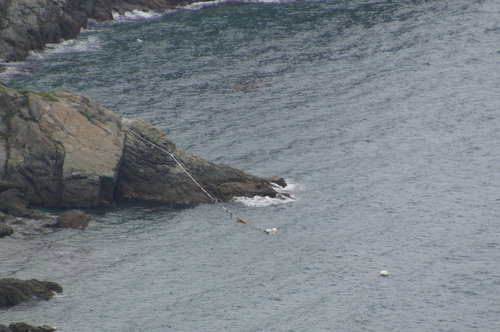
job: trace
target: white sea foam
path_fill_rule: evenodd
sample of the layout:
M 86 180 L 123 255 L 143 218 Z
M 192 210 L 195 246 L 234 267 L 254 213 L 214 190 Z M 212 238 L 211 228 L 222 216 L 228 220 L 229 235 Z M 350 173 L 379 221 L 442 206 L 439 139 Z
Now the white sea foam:
M 160 12 L 150 11 L 147 12 L 138 10 L 134 10 L 130 12 L 126 12 L 122 15 L 116 12 L 112 13 L 114 22 L 115 21 L 131 21 L 146 20 L 155 19 L 163 15 L 164 14 Z
M 238 202 L 250 207 L 264 207 L 283 204 L 292 203 L 297 199 L 294 194 L 301 190 L 301 186 L 296 183 L 291 183 L 287 182 L 287 186 L 284 188 L 277 185 L 273 185 L 278 194 L 275 198 L 267 197 L 256 196 L 251 198 L 245 197 L 235 197 L 232 201 Z
M 196 2 L 182 7 L 182 9 L 191 10 L 199 10 L 206 7 L 216 6 L 220 4 L 228 2 L 225 0 L 216 0 L 214 1 L 200 2 Z
M 19 62 L 5 63 L 3 61 L 0 65 L 4 68 L 4 71 L 0 73 L 0 81 L 3 81 L 5 83 L 9 82 L 13 77 L 21 75 L 29 75 L 34 69 L 33 64 L 27 61 L 23 61 Z
M 69 40 L 63 42 L 58 44 L 47 44 L 44 52 L 39 52 L 37 54 L 42 57 L 44 53 L 46 54 L 77 53 L 92 52 L 101 49 L 101 41 L 99 37 L 95 35 L 91 35 L 86 38 L 81 38 Z
M 216 6 L 221 4 L 230 3 L 278 3 L 291 2 L 295 0 L 213 0 L 215 1 L 197 2 L 193 3 L 189 5 L 181 7 L 181 9 L 192 10 L 199 10 L 206 7 Z

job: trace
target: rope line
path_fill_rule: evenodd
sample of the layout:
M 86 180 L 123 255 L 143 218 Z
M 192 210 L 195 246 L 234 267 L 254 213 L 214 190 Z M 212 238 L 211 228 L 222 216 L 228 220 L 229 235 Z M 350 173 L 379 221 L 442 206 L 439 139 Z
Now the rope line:
M 283 239 L 294 245 L 302 248 L 308 250 L 312 250 L 323 254 L 327 254 L 332 255 L 327 250 L 318 248 L 310 245 L 304 245 L 301 241 L 293 240 L 285 236 L 278 234 L 276 234 L 277 230 L 276 228 L 268 229 L 261 229 L 252 224 L 247 224 L 254 219 L 243 219 L 239 217 L 229 210 L 224 206 L 215 198 L 206 191 L 201 185 L 186 169 L 178 160 L 175 156 L 173 152 L 171 153 L 154 143 L 144 138 L 137 133 L 131 129 L 128 130 L 135 135 L 143 141 L 152 145 L 152 146 L 169 155 L 198 187 L 214 202 L 220 206 L 225 212 L 229 214 L 230 218 L 235 217 L 237 221 L 241 222 L 250 226 L 260 231 L 263 231 L 268 234 L 274 234 Z M 354 264 L 351 262 L 345 262 L 353 267 L 362 268 L 358 264 Z M 342 259 L 343 257 L 339 255 L 333 255 L 333 258 Z M 386 271 L 380 271 L 381 275 L 387 276 L 387 274 L 382 274 L 382 272 L 388 272 Z
M 130 128 L 129 131 L 145 142 L 151 144 L 152 146 L 169 155 L 186 174 L 213 202 L 220 206 L 225 212 L 229 214 L 230 219 L 234 216 L 238 221 L 246 224 L 253 219 L 244 219 L 239 217 L 224 206 L 220 202 L 204 189 L 201 185 L 186 169 L 178 160 L 175 156 L 173 152 L 171 153 L 154 143 L 144 138 Z M 253 227 L 259 229 L 257 230 L 266 231 L 261 229 L 260 229 L 253 225 L 250 225 Z

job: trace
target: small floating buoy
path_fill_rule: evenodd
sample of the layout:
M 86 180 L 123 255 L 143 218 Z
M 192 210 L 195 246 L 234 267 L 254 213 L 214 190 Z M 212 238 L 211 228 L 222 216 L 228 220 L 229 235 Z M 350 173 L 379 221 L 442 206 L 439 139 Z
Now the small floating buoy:
M 381 276 L 388 276 L 388 271 L 384 270 L 383 269 L 380 273 Z
M 268 234 L 273 235 L 271 234 L 276 234 L 277 232 L 277 228 L 270 228 L 272 229 L 267 229 L 264 231 Z
M 254 219 L 244 219 L 236 217 L 237 221 L 241 222 L 246 224 L 247 223 L 253 220 Z

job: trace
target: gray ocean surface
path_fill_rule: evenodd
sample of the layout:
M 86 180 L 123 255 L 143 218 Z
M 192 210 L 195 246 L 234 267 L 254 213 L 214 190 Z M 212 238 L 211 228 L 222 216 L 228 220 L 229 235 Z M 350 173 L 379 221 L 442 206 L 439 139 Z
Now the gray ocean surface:
M 57 281 L 65 291 L 50 301 L 34 301 L 0 311 L 0 324 L 22 321 L 35 325 L 53 325 L 65 332 L 218 331 L 500 331 L 500 2 L 490 0 L 388 1 L 339 1 L 223 2 L 191 6 L 161 15 L 132 13 L 111 23 L 93 23 L 78 38 L 34 54 L 25 62 L 11 67 L 0 79 L 15 88 L 43 91 L 66 90 L 87 94 L 112 111 L 129 118 L 142 118 L 164 130 L 175 143 L 186 152 L 260 176 L 281 175 L 291 184 L 286 189 L 296 200 L 238 199 L 225 206 L 260 229 L 276 227 L 279 233 L 272 236 L 231 219 L 216 204 L 182 207 L 145 204 L 119 204 L 108 209 L 88 210 L 92 220 L 86 231 L 65 229 L 45 234 L 19 229 L 12 237 L 0 239 L 0 277 Z M 232 86 L 266 82 L 253 88 Z M 379 276 L 381 269 L 390 272 L 388 277 Z

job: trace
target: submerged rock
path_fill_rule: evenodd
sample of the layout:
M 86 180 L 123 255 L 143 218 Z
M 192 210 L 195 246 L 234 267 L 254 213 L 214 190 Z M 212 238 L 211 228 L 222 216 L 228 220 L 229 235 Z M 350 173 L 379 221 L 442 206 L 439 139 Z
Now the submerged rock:
M 12 306 L 17 305 L 25 301 L 28 301 L 37 298 L 44 300 L 48 300 L 54 297 L 55 292 L 61 293 L 64 289 L 58 283 L 47 281 L 41 281 L 34 279 L 28 280 L 24 280 L 9 278 L 0 279 L 0 307 Z
M 0 324 L 0 332 L 47 332 L 56 331 L 56 329 L 52 327 L 48 326 L 33 326 L 28 324 L 24 322 L 16 322 L 18 323 L 13 323 L 8 326 L 8 327 Z
M 269 182 L 274 183 L 284 188 L 288 185 L 283 177 L 277 176 L 272 176 L 265 179 L 265 180 Z
M 88 226 L 90 219 L 88 215 L 84 212 L 80 210 L 72 210 L 62 214 L 57 218 L 56 227 L 63 228 L 81 228 L 83 229 Z
M 94 102 L 90 97 L 68 92 L 41 93 L 30 91 L 16 91 L 0 85 L 0 180 L 0 196 L 5 198 L 0 201 L 0 210 L 19 217 L 40 217 L 28 209 L 29 206 L 73 208 L 85 208 L 108 205 L 118 200 L 135 200 L 168 203 L 204 203 L 213 201 L 188 175 L 184 169 L 215 199 L 226 201 L 236 196 L 276 196 L 276 192 L 268 181 L 225 165 L 217 165 L 196 156 L 187 154 L 176 146 L 163 131 L 142 120 L 130 120 L 122 118 Z M 171 157 L 172 152 L 178 163 Z
M 14 231 L 13 230 L 10 226 L 2 222 L 0 222 L 0 238 L 3 237 L 12 235 Z

